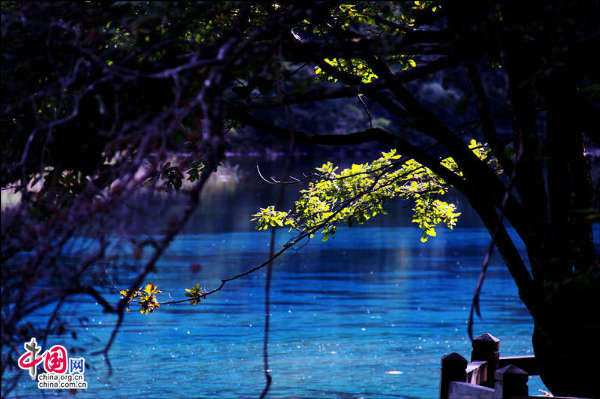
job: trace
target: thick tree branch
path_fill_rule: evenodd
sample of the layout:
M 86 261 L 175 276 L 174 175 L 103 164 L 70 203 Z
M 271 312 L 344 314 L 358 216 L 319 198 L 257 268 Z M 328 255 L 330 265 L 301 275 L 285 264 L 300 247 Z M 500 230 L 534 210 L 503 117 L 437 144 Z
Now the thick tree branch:
M 465 184 L 462 178 L 440 164 L 440 160 L 430 154 L 425 150 L 410 143 L 406 140 L 398 136 L 393 135 L 385 130 L 380 128 L 372 128 L 363 131 L 340 135 L 326 134 L 315 134 L 296 131 L 293 132 L 296 141 L 313 144 L 335 146 L 354 145 L 372 142 L 380 143 L 397 149 L 399 153 L 412 158 L 432 170 L 450 184 L 460 189 L 464 188 Z M 282 139 L 287 139 L 289 136 L 289 129 L 285 129 L 261 120 L 239 110 L 236 114 L 237 119 L 253 127 Z
M 378 128 L 370 128 L 363 131 L 340 135 L 334 134 L 317 134 L 294 131 L 295 140 L 305 143 L 334 146 L 354 145 L 371 142 L 377 142 L 392 146 L 394 141 L 394 136 L 382 129 Z M 283 128 L 254 117 L 251 115 L 242 111 L 237 111 L 234 116 L 242 122 L 258 130 L 265 132 L 282 139 L 289 139 L 289 129 Z
M 349 86 L 335 87 L 329 85 L 313 88 L 301 93 L 286 94 L 281 98 L 275 96 L 242 102 L 236 102 L 230 104 L 232 108 L 248 110 L 266 108 L 275 108 L 287 104 L 293 104 L 333 99 L 354 97 L 359 93 L 364 93 L 368 91 L 386 90 L 392 82 L 397 82 L 402 83 L 420 79 L 437 72 L 458 64 L 464 59 L 454 55 L 446 57 L 440 58 L 422 66 L 415 67 L 398 73 L 393 76 L 392 80 L 388 80 L 383 78 L 370 83 L 355 82 Z
M 472 206 L 478 213 L 489 232 L 492 233 L 497 229 L 495 236 L 496 241 L 496 245 L 508 268 L 519 290 L 519 295 L 531 314 L 535 317 L 536 308 L 535 304 L 538 300 L 536 287 L 528 270 L 517 248 L 503 225 L 498 226 L 497 221 L 498 217 L 493 208 L 483 202 L 473 201 L 476 196 L 471 195 L 467 195 Z
M 454 39 L 450 31 L 415 30 L 402 34 L 386 35 L 370 37 L 353 37 L 332 42 L 324 40 L 310 40 L 302 39 L 298 34 L 294 34 L 294 40 L 286 44 L 284 51 L 285 58 L 292 61 L 304 61 L 308 60 L 317 61 L 327 58 L 339 57 L 344 58 L 360 58 L 368 55 L 415 53 L 415 47 L 426 45 L 437 50 L 436 54 L 447 55 L 450 51 L 449 43 Z
M 389 88 L 396 98 L 403 106 L 411 117 L 408 121 L 418 130 L 434 139 L 443 146 L 456 161 L 466 178 L 482 189 L 472 193 L 472 194 L 489 200 L 499 208 L 506 190 L 505 186 L 488 164 L 478 159 L 459 137 L 432 113 L 416 100 L 401 83 L 393 79 L 393 75 L 388 66 L 382 61 L 376 58 L 370 58 L 369 62 L 374 70 L 392 83 Z M 506 217 L 520 233 L 524 233 L 526 228 L 521 205 L 511 196 L 507 202 L 505 210 Z

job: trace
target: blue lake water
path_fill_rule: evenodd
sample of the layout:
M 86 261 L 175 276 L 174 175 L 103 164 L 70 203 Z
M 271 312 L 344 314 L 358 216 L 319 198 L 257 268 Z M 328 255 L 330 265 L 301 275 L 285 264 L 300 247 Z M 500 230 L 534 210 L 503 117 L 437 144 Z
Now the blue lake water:
M 423 244 L 418 230 L 410 224 L 408 204 L 389 204 L 390 215 L 362 227 L 341 228 L 335 238 L 323 244 L 318 237 L 287 252 L 274 263 L 271 300 L 270 366 L 274 380 L 269 398 L 437 398 L 441 356 L 454 351 L 468 358 L 471 352 L 467 331 L 468 310 L 489 237 L 472 211 L 460 197 L 451 198 L 463 213 L 456 230 L 438 229 L 438 236 Z M 81 316 L 89 317 L 77 330 L 77 338 L 50 336 L 46 345 L 63 344 L 70 352 L 79 347 L 85 348 L 87 390 L 76 394 L 80 398 L 258 398 L 264 385 L 262 357 L 265 271 L 261 271 L 242 279 L 234 281 L 199 305 L 165 305 L 153 314 L 128 313 L 110 353 L 114 373 L 110 377 L 102 356 L 89 354 L 103 347 L 116 321 L 114 316 L 101 313 L 101 307 L 88 297 L 75 298 L 64 307 L 62 317 L 74 325 Z M 183 298 L 184 290 L 198 283 L 210 290 L 222 280 L 263 262 L 268 256 L 269 234 L 255 232 L 248 219 L 259 207 L 273 203 L 278 187 L 258 184 L 255 178 L 247 177 L 206 188 L 200 209 L 158 263 L 156 272 L 147 279 L 163 289 L 162 300 Z M 501 339 L 501 355 L 531 355 L 532 320 L 519 300 L 514 282 L 498 257 L 493 257 L 483 290 L 481 307 L 483 318 L 476 321 L 474 334 L 489 332 Z M 155 228 L 179 210 L 179 202 L 163 198 L 164 211 L 156 212 L 156 204 L 138 200 L 147 210 L 146 223 L 135 222 L 139 234 L 153 234 Z M 73 397 L 69 392 L 39 391 L 24 370 L 13 396 L 18 398 Z M 126 284 L 115 281 L 108 267 L 104 294 L 115 303 Z M 134 263 L 126 234 L 114 272 L 127 278 L 119 262 Z M 529 379 L 530 394 L 544 388 L 538 377 Z M 33 323 L 46 323 L 50 308 L 30 319 Z M 278 233 L 278 246 L 291 237 L 286 233 Z
M 471 348 L 466 333 L 468 309 L 488 237 L 482 228 L 459 228 L 454 231 L 440 230 L 436 238 L 425 244 L 420 243 L 418 230 L 411 227 L 361 227 L 341 230 L 334 240 L 324 243 L 314 240 L 298 250 L 292 249 L 275 263 L 273 275 L 270 362 L 273 378 L 271 398 L 433 398 L 437 396 L 440 357 L 455 350 L 468 358 Z M 262 343 L 264 308 L 264 273 L 233 282 L 198 306 L 167 305 L 151 315 L 130 312 L 110 354 L 115 372 L 110 378 L 100 356 L 87 355 L 89 389 L 78 393 L 77 397 L 104 398 L 232 398 L 257 397 L 263 386 L 262 363 Z M 151 280 L 165 291 L 162 298 L 181 298 L 184 288 L 199 282 L 209 288 L 217 286 L 219 280 L 263 261 L 268 253 L 269 234 L 252 232 L 225 232 L 208 234 L 185 234 L 176 240 L 158 266 L 158 272 Z M 531 354 L 531 318 L 518 299 L 514 284 L 498 259 L 494 259 L 484 287 L 482 307 L 483 319 L 476 322 L 475 333 L 490 332 L 501 339 L 501 354 L 506 355 Z M 66 347 L 88 345 L 89 350 L 100 348 L 114 324 L 114 316 L 100 314 L 100 307 L 92 302 L 71 304 L 71 315 L 89 314 L 89 323 L 80 329 L 78 341 L 51 337 L 47 345 L 61 343 Z M 18 398 L 42 396 L 28 376 L 23 376 L 15 393 Z M 543 385 L 536 379 L 530 382 L 530 393 Z M 189 266 L 200 262 L 202 271 L 193 271 Z M 287 238 L 283 233 L 279 240 L 282 244 Z M 58 396 L 72 397 L 67 392 Z

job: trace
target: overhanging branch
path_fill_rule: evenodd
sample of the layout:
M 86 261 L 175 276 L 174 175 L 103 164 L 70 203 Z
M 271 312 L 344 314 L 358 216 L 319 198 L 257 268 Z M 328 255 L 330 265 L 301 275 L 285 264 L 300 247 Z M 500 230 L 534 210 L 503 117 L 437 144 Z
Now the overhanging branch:
M 434 54 L 447 55 L 450 51 L 449 43 L 453 40 L 453 33 L 445 31 L 415 30 L 401 34 L 385 35 L 369 37 L 350 37 L 330 42 L 323 39 L 319 40 L 311 40 L 303 39 L 296 33 L 292 41 L 287 43 L 284 52 L 286 59 L 293 61 L 319 60 L 336 57 L 347 58 L 353 57 L 360 58 L 368 54 L 372 55 L 387 54 L 406 54 L 415 53 L 416 49 L 425 45 L 436 50 Z
M 236 102 L 231 104 L 232 108 L 247 110 L 279 107 L 283 105 L 327 100 L 331 99 L 355 97 L 359 93 L 363 93 L 387 89 L 393 82 L 403 83 L 415 80 L 421 79 L 431 74 L 458 64 L 464 59 L 461 57 L 453 55 L 437 59 L 427 64 L 397 73 L 390 79 L 381 78 L 371 83 L 359 83 L 338 87 L 325 86 L 313 88 L 302 93 L 297 93 L 287 94 L 281 97 L 269 97 L 243 102 Z
M 402 154 L 413 159 L 432 170 L 448 183 L 460 189 L 464 188 L 465 184 L 464 180 L 456 174 L 440 164 L 440 160 L 430 154 L 424 149 L 412 144 L 403 138 L 394 135 L 381 128 L 372 128 L 362 131 L 339 135 L 335 134 L 317 134 L 294 131 L 293 133 L 296 141 L 313 144 L 335 146 L 355 145 L 372 142 L 383 144 L 396 149 Z M 247 113 L 238 110 L 235 114 L 236 118 L 248 125 L 267 133 L 283 139 L 289 139 L 289 129 L 285 129 L 254 117 Z
M 394 136 L 382 129 L 378 128 L 370 128 L 363 131 L 340 135 L 334 134 L 317 134 L 294 131 L 295 140 L 299 142 L 322 145 L 337 146 L 354 145 L 371 142 L 377 142 L 392 146 L 394 141 Z M 237 111 L 234 116 L 240 121 L 261 131 L 283 139 L 289 139 L 290 134 L 289 129 L 283 128 L 254 117 L 251 115 L 242 111 Z

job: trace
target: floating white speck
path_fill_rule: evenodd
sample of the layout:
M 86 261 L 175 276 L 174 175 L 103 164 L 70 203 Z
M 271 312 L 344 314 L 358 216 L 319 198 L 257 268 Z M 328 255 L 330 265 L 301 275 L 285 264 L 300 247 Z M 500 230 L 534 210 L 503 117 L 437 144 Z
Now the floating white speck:
M 399 375 L 403 374 L 403 371 L 393 370 L 389 370 L 391 371 L 386 371 L 386 374 L 393 375 Z
M 337 352 L 335 351 L 331 351 L 330 354 L 337 354 Z
M 362 331 L 366 331 L 366 328 L 361 328 Z

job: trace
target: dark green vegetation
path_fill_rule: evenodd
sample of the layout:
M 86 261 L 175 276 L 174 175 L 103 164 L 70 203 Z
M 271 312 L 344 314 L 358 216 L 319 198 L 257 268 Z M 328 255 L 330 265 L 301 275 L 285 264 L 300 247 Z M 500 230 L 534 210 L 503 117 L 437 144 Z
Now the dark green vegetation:
M 599 4 L 593 1 L 469 2 L 359 2 L 351 4 L 320 0 L 306 4 L 235 2 L 115 2 L 6 2 L 2 2 L 2 43 L 1 184 L 21 193 L 20 204 L 2 216 L 2 373 L 15 357 L 13 350 L 33 335 L 40 337 L 64 328 L 55 320 L 66 297 L 91 294 L 105 311 L 117 314 L 119 328 L 129 297 L 115 303 L 101 293 L 107 227 L 122 224 L 122 209 L 140 189 L 180 189 L 185 182 L 190 205 L 164 226 L 162 237 L 132 243 L 137 263 L 128 269 L 135 274 L 124 283 L 131 289 L 141 286 L 172 238 L 176 236 L 197 206 L 202 188 L 229 148 L 244 148 L 244 136 L 253 132 L 259 143 L 290 140 L 301 145 L 352 146 L 373 142 L 404 156 L 401 162 L 359 171 L 372 180 L 355 188 L 366 190 L 377 210 L 381 199 L 373 182 L 391 178 L 410 158 L 427 168 L 427 179 L 462 191 L 488 228 L 536 324 L 533 342 L 544 382 L 556 394 L 600 396 L 596 376 L 585 360 L 600 358 L 600 271 L 591 226 L 600 217 L 586 150 L 600 145 L 598 126 L 600 65 L 594 54 L 600 46 Z M 94 237 L 99 245 L 83 251 L 66 266 L 62 250 L 72 236 Z M 38 331 L 26 321 L 31 311 L 55 303 L 46 328 Z M 435 214 L 438 192 L 425 189 L 420 215 Z M 511 225 L 527 248 L 527 259 L 518 252 L 502 221 Z M 492 162 L 479 156 L 470 148 L 471 138 L 487 144 Z M 351 205 L 362 195 L 347 195 L 333 206 Z M 308 215 L 298 226 L 308 233 L 314 220 Z M 420 184 L 424 177 L 420 173 L 404 182 Z M 325 171 L 314 179 L 336 178 Z M 352 224 L 353 212 L 341 220 Z

